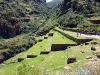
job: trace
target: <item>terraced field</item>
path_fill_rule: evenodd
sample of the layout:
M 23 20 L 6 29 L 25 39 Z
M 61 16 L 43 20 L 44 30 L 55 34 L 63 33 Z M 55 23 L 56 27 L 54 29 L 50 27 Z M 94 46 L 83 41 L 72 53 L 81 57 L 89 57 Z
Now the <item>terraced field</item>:
M 56 31 L 51 30 L 51 31 L 47 34 L 44 36 L 40 37 L 36 37 L 37 40 L 38 42 L 28 50 L 24 52 L 20 53 L 6 61 L 5 64 L 1 65 L 0 66 L 0 74 L 3 75 L 24 75 L 24 72 L 27 75 L 33 75 L 37 73 L 41 75 L 44 75 L 44 72 L 45 74 L 48 69 L 50 72 L 50 73 L 66 71 L 69 71 L 64 67 L 70 67 L 68 68 L 72 69 L 78 66 L 82 66 L 86 63 L 90 61 L 91 60 L 86 59 L 87 56 L 91 56 L 92 58 L 96 58 L 96 56 L 91 53 L 94 51 L 91 51 L 91 46 L 93 46 L 90 42 L 89 45 L 84 45 L 86 44 L 75 46 L 71 46 L 66 50 L 55 51 L 51 51 L 51 45 L 54 44 L 76 44 L 76 42 L 73 42 L 75 41 L 68 39 L 70 38 L 67 38 L 63 35 Z M 70 57 L 75 57 L 77 61 L 77 62 L 71 64 L 67 64 L 67 58 L 69 58 Z M 27 58 L 27 55 L 37 55 L 37 57 L 31 58 Z M 50 53 L 46 54 L 41 54 L 40 55 L 41 51 L 50 51 Z M 18 58 L 23 58 L 25 59 L 21 62 L 18 62 Z M 53 33 L 53 36 L 48 36 L 49 34 L 50 33 Z M 43 39 L 42 41 L 38 41 L 38 40 L 42 38 Z M 49 38 L 45 39 L 44 38 L 45 36 Z M 84 53 L 81 52 L 81 50 L 84 50 Z M 70 32 L 73 34 L 76 34 L 72 32 Z M 63 31 L 62 29 L 61 31 Z M 83 36 L 82 38 L 84 38 Z M 53 74 L 49 74 L 51 75 Z M 67 31 L 66 32 L 67 34 Z

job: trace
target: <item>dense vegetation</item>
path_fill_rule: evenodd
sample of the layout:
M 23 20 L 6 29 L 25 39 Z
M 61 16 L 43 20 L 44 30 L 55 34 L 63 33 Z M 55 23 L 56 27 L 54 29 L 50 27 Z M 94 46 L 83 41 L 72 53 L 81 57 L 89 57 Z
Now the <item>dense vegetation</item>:
M 100 30 L 98 27 L 100 27 L 100 25 L 95 24 L 88 19 L 91 17 L 98 16 L 97 19 L 98 20 L 100 20 L 99 18 L 98 18 L 100 14 L 99 15 L 100 7 L 100 1 L 96 0 L 64 0 L 64 1 L 57 6 L 58 7 L 53 8 L 53 12 L 55 12 L 54 15 L 56 17 L 57 21 L 58 22 L 60 26 L 67 27 L 74 27 L 83 28 L 85 24 L 86 28 L 84 29 L 91 30 Z M 91 19 L 94 20 L 96 19 Z

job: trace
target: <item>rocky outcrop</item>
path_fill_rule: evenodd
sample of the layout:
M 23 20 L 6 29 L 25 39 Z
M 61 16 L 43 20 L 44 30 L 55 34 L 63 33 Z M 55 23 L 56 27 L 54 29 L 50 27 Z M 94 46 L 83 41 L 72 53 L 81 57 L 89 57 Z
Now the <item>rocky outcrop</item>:
M 4 19 L 1 23 L 0 21 L 0 36 L 2 36 L 4 38 L 11 38 L 19 34 L 20 32 L 20 27 L 18 23 L 18 20 L 16 18 L 12 17 L 9 21 L 11 21 L 9 23 L 5 20 Z M 3 23 L 3 21 L 4 21 L 4 22 Z

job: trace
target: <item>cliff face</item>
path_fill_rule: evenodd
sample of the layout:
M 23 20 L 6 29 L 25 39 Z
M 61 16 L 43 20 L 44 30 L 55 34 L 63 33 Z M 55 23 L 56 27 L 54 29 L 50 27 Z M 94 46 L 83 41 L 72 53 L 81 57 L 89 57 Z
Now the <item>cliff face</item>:
M 4 2 L 0 2 L 0 7 L 1 5 L 0 10 L 1 10 L 0 13 L 0 36 L 4 38 L 10 38 L 15 36 L 19 34 L 20 32 L 19 19 L 19 13 L 16 11 L 8 4 L 7 3 L 5 0 Z
M 15 36 L 19 34 L 20 34 L 20 27 L 17 21 L 14 25 L 13 23 L 13 26 L 10 26 L 6 23 L 0 23 L 0 36 L 2 36 L 4 38 L 10 38 Z

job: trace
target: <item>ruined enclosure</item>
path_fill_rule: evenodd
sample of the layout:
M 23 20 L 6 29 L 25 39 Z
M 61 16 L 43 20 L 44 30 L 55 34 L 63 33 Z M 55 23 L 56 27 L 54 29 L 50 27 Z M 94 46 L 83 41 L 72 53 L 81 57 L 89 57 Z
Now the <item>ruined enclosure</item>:
M 60 31 L 56 29 L 53 30 L 56 31 L 68 38 L 76 42 L 77 44 L 78 45 L 79 45 L 83 43 L 92 41 L 92 39 L 86 39 L 88 38 L 84 39 L 78 39 L 72 36 Z
M 49 33 L 48 36 L 53 36 L 53 33 Z
M 27 55 L 27 58 L 33 58 L 37 57 L 37 55 Z
M 76 46 L 76 44 L 52 44 L 51 49 L 51 51 L 55 51 L 66 50 L 68 46 Z
M 67 60 L 67 64 L 73 63 L 76 62 L 76 58 L 74 57 L 72 58 L 68 58 Z
M 41 51 L 40 54 L 49 54 L 51 52 L 49 51 Z
M 18 58 L 18 62 L 20 62 L 24 60 L 24 58 Z
M 38 42 L 42 42 L 43 40 L 44 39 L 39 39 Z
M 48 39 L 48 37 L 44 37 L 44 39 Z

